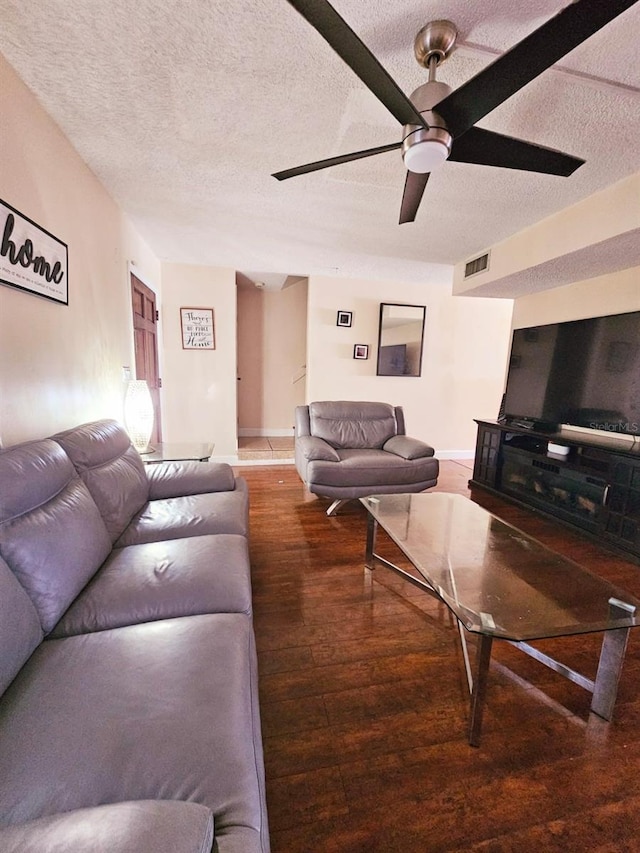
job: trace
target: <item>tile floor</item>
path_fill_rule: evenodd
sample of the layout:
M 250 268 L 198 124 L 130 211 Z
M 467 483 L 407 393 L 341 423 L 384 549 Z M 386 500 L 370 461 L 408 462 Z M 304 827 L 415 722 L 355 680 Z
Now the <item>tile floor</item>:
M 274 437 L 252 436 L 238 437 L 238 457 L 240 461 L 259 460 L 294 460 L 294 436 Z

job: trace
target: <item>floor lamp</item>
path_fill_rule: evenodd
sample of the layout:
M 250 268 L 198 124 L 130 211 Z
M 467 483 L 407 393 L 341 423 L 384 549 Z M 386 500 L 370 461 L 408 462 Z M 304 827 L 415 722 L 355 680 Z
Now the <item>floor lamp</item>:
M 125 424 L 133 445 L 140 454 L 147 453 L 154 451 L 149 444 L 154 425 L 154 408 L 149 388 L 146 380 L 129 380 L 125 397 L 124 410 Z

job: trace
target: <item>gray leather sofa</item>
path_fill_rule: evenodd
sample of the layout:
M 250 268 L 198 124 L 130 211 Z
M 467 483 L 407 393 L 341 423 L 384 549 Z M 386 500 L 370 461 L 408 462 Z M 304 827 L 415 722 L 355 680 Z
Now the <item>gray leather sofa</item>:
M 379 402 L 322 401 L 295 408 L 295 462 L 298 473 L 311 492 L 334 500 L 326 513 L 333 515 L 345 501 L 374 494 L 421 492 L 437 484 L 439 464 L 430 445 L 406 435 L 402 408 Z
M 248 491 L 228 465 L 212 463 L 169 463 L 145 467 L 116 421 L 103 421 L 0 451 L 0 849 L 5 853 L 107 853 L 205 853 L 266 853 L 269 849 L 248 552 Z

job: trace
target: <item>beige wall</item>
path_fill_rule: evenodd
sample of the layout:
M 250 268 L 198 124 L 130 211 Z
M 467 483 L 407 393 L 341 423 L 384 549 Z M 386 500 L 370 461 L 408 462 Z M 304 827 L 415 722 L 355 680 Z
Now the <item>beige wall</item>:
M 238 424 L 241 435 L 269 435 L 292 434 L 295 407 L 304 403 L 305 391 L 304 367 L 306 358 L 307 281 L 301 280 L 281 290 L 258 289 L 252 285 L 238 286 L 238 374 L 240 378 L 238 385 Z
M 513 327 L 518 328 L 617 313 L 640 310 L 640 266 L 612 274 L 567 285 L 563 287 L 519 298 L 514 302 Z
M 308 311 L 307 400 L 365 400 L 382 401 L 404 407 L 408 433 L 432 444 L 440 456 L 470 455 L 475 445 L 476 428 L 473 418 L 497 416 L 503 389 L 505 368 L 510 342 L 512 302 L 508 300 L 454 297 L 450 295 L 451 283 L 443 270 L 442 280 L 418 284 L 337 278 L 311 277 L 309 281 Z M 379 306 L 382 301 L 426 305 L 426 330 L 421 377 L 377 377 L 376 370 Z M 337 310 L 353 311 L 353 323 L 350 328 L 336 327 Z M 356 343 L 369 345 L 369 360 L 353 360 L 353 347 Z
M 247 430 L 246 434 L 260 434 L 257 429 L 263 425 L 263 393 L 264 373 L 263 369 L 264 335 L 263 315 L 264 311 L 264 292 L 251 284 L 237 287 L 238 333 L 238 386 L 237 390 L 238 400 L 238 430 Z
M 161 321 L 164 346 L 163 391 L 163 439 L 168 442 L 213 442 L 215 457 L 228 457 L 236 454 L 236 294 L 235 271 L 231 269 L 179 264 L 163 263 L 162 268 L 162 298 Z M 214 308 L 215 350 L 184 350 L 182 346 L 180 307 Z
M 619 182 L 515 234 L 491 248 L 490 267 L 487 271 L 464 280 L 464 262 L 455 266 L 453 292 L 459 294 L 468 293 L 487 284 L 523 270 L 531 270 L 534 282 L 536 269 L 547 279 L 543 287 L 552 288 L 558 283 L 560 275 L 568 275 L 567 283 L 577 278 L 575 270 L 583 269 L 580 279 L 586 279 L 597 261 L 598 255 L 590 255 L 588 250 L 590 246 L 623 237 L 627 240 L 634 240 L 636 248 L 640 224 L 640 171 Z M 615 268 L 616 258 L 614 253 L 607 261 L 610 269 Z M 570 254 L 570 259 L 564 263 L 556 263 Z
M 69 245 L 69 307 L 0 285 L 0 436 L 5 444 L 42 436 L 87 420 L 109 416 L 121 419 L 124 390 L 121 367 L 133 364 L 128 266 L 133 263 L 138 274 L 160 293 L 161 265 L 83 161 L 4 60 L 0 56 L 0 197 Z M 509 342 L 511 301 L 450 296 L 451 283 L 443 267 L 441 279 L 422 284 L 315 277 L 309 283 L 306 399 L 380 399 L 405 406 L 409 432 L 433 443 L 441 454 L 471 450 L 475 440 L 474 417 L 494 417 L 502 394 Z M 236 453 L 236 288 L 233 270 L 168 264 L 162 267 L 163 405 L 165 440 L 215 441 L 218 457 Z M 514 327 L 640 309 L 640 268 L 636 268 L 517 299 L 513 313 Z M 263 385 L 260 426 L 273 430 L 290 426 L 289 412 L 294 405 L 290 371 L 301 359 L 284 333 L 304 324 L 302 289 L 288 288 L 285 307 L 267 298 L 263 314 L 268 345 L 264 357 L 264 377 L 284 376 L 287 395 Z M 379 302 L 383 300 L 427 305 L 426 337 L 422 377 L 375 377 Z M 214 352 L 182 351 L 178 308 L 188 304 L 215 308 L 217 346 Z M 579 239 L 599 237 L 591 205 L 585 204 L 570 232 Z M 637 176 L 607 192 L 609 217 L 616 201 L 637 189 Z M 338 308 L 355 312 L 351 329 L 335 326 Z M 368 361 L 352 359 L 354 343 L 370 344 Z
M 69 246 L 69 306 L 63 305 L 0 285 L 0 436 L 5 444 L 41 437 L 82 422 L 108 416 L 121 419 L 124 390 L 121 367 L 133 364 L 128 262 L 135 259 L 142 276 L 159 284 L 161 267 L 88 167 L 0 55 L 0 197 Z

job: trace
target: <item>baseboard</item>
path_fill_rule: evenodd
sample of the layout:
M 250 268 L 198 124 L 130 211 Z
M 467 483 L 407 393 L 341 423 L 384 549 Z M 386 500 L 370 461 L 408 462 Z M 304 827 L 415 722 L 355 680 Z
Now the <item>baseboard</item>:
M 265 437 L 289 437 L 294 435 L 294 428 L 286 429 L 269 429 L 259 428 L 238 428 L 237 433 L 239 437 L 252 437 L 256 436 Z
M 293 466 L 295 463 L 293 459 L 255 459 L 239 460 L 236 456 L 235 461 L 229 463 L 235 466 L 241 467 L 243 466 L 288 465 Z
M 446 451 L 435 451 L 435 457 L 442 460 L 469 460 L 475 458 L 475 450 L 448 450 Z

